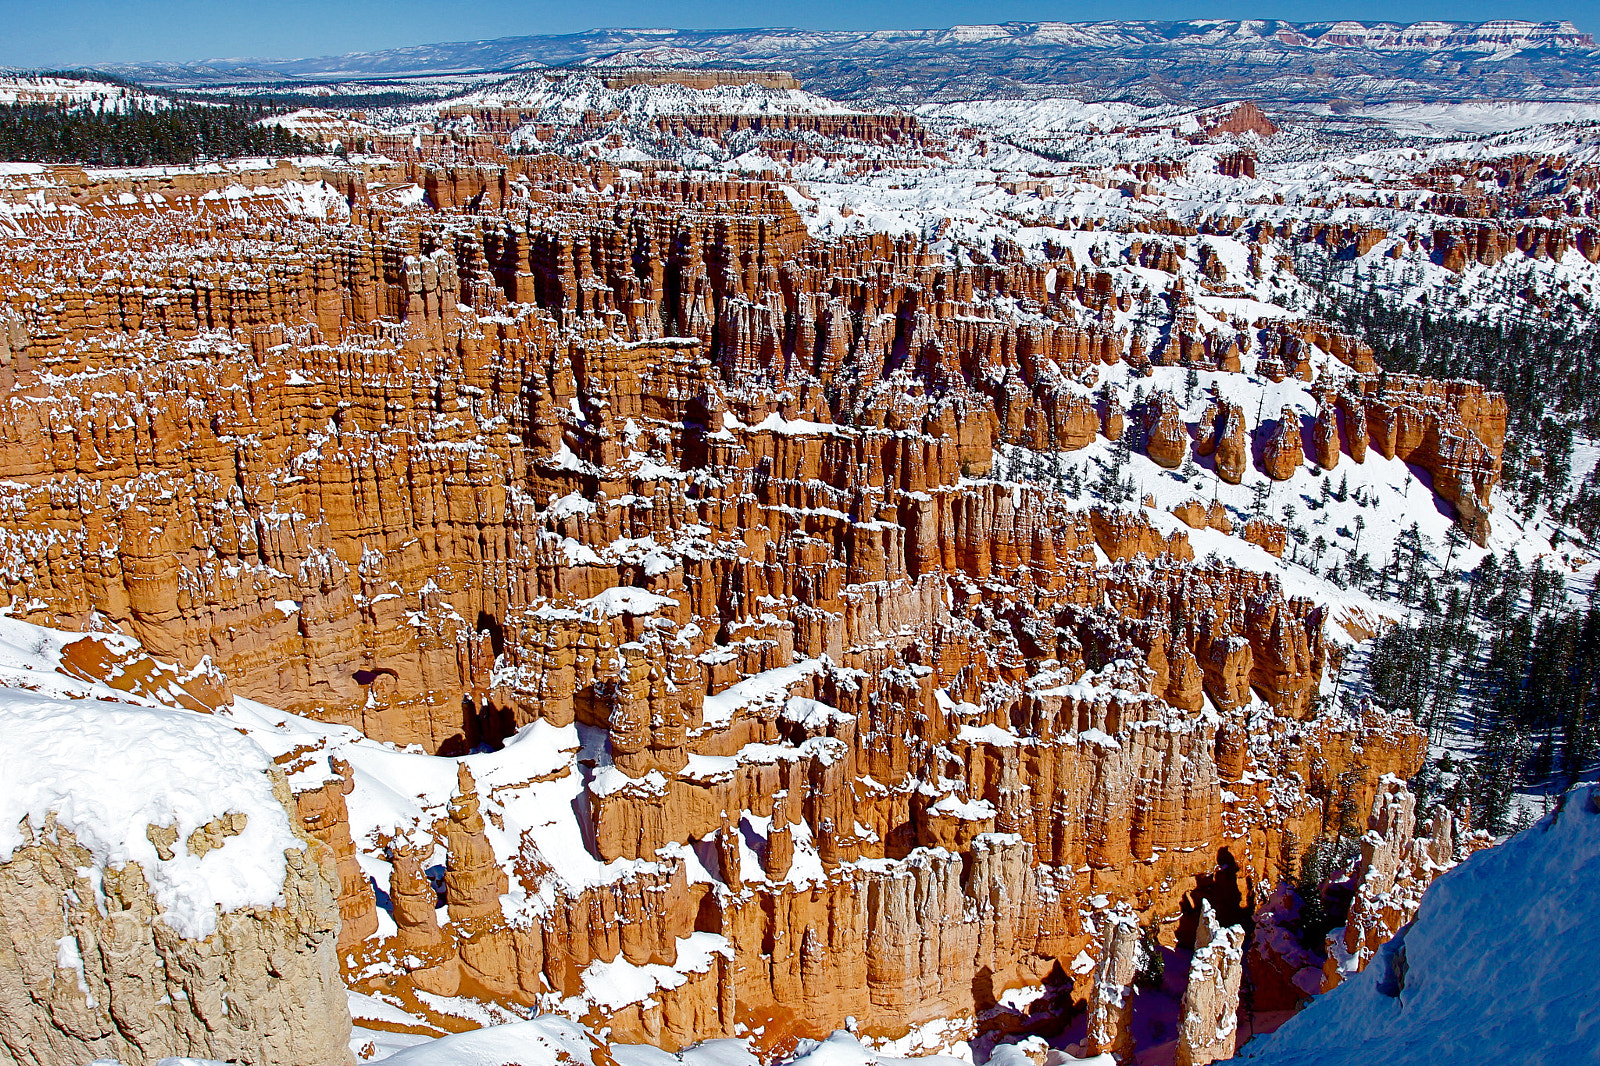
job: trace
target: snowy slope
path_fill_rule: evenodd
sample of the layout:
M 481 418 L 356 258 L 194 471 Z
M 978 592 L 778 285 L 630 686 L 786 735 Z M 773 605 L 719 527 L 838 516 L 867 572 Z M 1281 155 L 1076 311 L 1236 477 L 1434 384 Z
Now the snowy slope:
M 166 105 L 169 99 L 110 82 L 53 76 L 0 73 L 0 105 L 25 104 L 62 104 L 91 107 L 96 110 L 125 110 L 131 107 L 153 109 Z
M 730 1039 L 708 1041 L 675 1055 L 646 1045 L 607 1045 L 602 1055 L 594 1054 L 596 1041 L 583 1027 L 559 1018 L 543 1017 L 449 1036 L 409 1047 L 381 1060 L 393 1066 L 558 1066 L 563 1063 L 599 1066 L 608 1059 L 620 1066 L 758 1066 L 766 1060 L 772 1066 L 949 1066 L 965 1066 L 962 1060 L 936 1055 L 906 1058 L 872 1049 L 850 1033 L 837 1032 L 824 1041 L 802 1040 L 794 1053 L 773 1060 L 758 1058 L 747 1041 Z M 1056 1051 L 1050 1061 L 1062 1066 L 1069 1062 L 1082 1062 L 1087 1066 L 1113 1066 L 1108 1055 L 1082 1061 Z M 1007 1047 L 989 1061 L 1008 1066 L 1027 1066 L 1031 1062 Z
M 1274 1035 L 1246 1049 L 1242 1059 L 1265 1066 L 1431 1066 L 1442 1063 L 1492 1063 L 1496 1066 L 1551 1066 L 1600 1062 L 1600 970 L 1595 967 L 1600 937 L 1600 786 L 1585 786 L 1568 793 L 1561 809 L 1498 847 L 1478 853 L 1438 880 L 1427 892 L 1416 921 L 1384 948 L 1365 971 L 1309 1006 Z
M 854 114 L 854 109 L 801 90 L 769 88 L 754 84 L 722 86 L 698 90 L 678 85 L 635 85 L 616 89 L 608 88 L 599 76 L 578 75 L 554 80 L 538 74 L 516 76 L 443 101 L 442 106 L 518 107 L 536 114 L 540 122 L 575 123 L 586 113 L 616 114 L 635 120 L 670 114 L 727 114 L 750 115 L 785 114 Z
M 0 617 L 0 829 L 0 864 L 46 829 L 49 816 L 91 852 L 97 871 L 119 868 L 134 860 L 142 866 L 165 922 L 189 939 L 210 936 L 218 913 L 281 904 L 286 852 L 304 847 L 272 790 L 268 753 L 225 720 L 187 708 L 198 706 L 172 674 L 153 687 L 124 689 L 131 665 L 136 671 L 143 663 L 117 661 L 138 645 L 123 635 L 69 635 Z M 149 826 L 173 826 L 179 843 L 211 821 L 235 813 L 246 816 L 242 828 L 216 849 L 192 855 L 181 843 L 162 856 L 147 831 Z

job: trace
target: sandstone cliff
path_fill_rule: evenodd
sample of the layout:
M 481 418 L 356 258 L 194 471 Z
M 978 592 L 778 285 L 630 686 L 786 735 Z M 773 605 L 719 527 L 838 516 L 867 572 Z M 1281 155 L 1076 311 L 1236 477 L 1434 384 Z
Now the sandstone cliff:
M 1130 430 L 1119 392 L 1091 399 L 1101 368 L 1181 359 L 1238 379 L 1241 348 L 1299 375 L 1324 348 L 1288 328 L 1195 324 L 1170 352 L 1145 353 L 1116 323 L 1132 302 L 1108 268 L 1001 254 L 955 260 L 908 236 L 814 237 L 777 183 L 519 157 L 492 165 L 407 164 L 426 203 L 403 202 L 353 181 L 313 219 L 267 194 L 229 205 L 176 190 L 160 210 L 108 202 L 8 247 L 5 387 L 15 402 L 0 412 L 0 588 L 27 617 L 66 626 L 113 625 L 226 690 L 304 716 L 293 720 L 214 702 L 281 760 L 299 817 L 333 864 L 321 888 L 343 919 L 338 953 L 352 985 L 401 997 L 463 993 L 568 1013 L 626 1038 L 672 1048 L 758 1026 L 784 1037 L 825 1035 L 853 1017 L 884 1039 L 930 1024 L 967 1036 L 1006 991 L 1052 984 L 1082 1004 L 1102 996 L 1112 1045 L 1115 1009 L 1071 962 L 1099 955 L 1113 906 L 1147 926 L 1211 903 L 1231 917 L 1259 902 L 1291 837 L 1316 837 L 1335 797 L 1369 805 L 1382 774 L 1414 771 L 1423 739 L 1407 722 L 1318 704 L 1329 653 L 1325 610 L 1266 572 L 1198 554 L 1190 540 L 1234 529 L 1221 504 L 1168 513 L 1074 502 L 1049 486 L 992 477 L 996 444 L 1073 452 L 1134 432 L 1155 460 L 1182 464 L 1190 430 L 1165 391 Z M 1455 505 L 1486 523 L 1499 407 L 1482 391 L 1353 377 L 1338 401 L 1369 420 L 1377 449 L 1454 476 Z M 1196 442 L 1226 482 L 1256 478 L 1245 408 L 1221 397 Z M 1158 269 L 1187 262 L 1186 234 L 1158 233 L 1136 251 Z M 1284 415 L 1280 459 L 1302 446 Z

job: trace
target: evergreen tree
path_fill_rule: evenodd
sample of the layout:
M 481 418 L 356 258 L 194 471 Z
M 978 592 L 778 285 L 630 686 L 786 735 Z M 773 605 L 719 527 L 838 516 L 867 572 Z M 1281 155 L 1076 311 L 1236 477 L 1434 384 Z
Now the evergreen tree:
M 277 125 L 262 125 L 269 113 L 263 106 L 242 104 L 207 105 L 173 101 L 154 108 L 97 108 L 63 104 L 20 104 L 0 106 L 0 159 L 41 163 L 72 163 L 96 166 L 188 165 L 207 160 L 252 155 L 284 155 L 305 153 L 317 147 Z

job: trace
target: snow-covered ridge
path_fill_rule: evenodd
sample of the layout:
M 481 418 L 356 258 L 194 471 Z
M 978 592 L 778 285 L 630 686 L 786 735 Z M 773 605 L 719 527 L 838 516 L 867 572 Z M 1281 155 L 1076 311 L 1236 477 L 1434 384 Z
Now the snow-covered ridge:
M 1379 1062 L 1400 1066 L 1491 1060 L 1505 1066 L 1600 1062 L 1600 973 L 1593 964 L 1600 927 L 1600 897 L 1593 889 L 1600 872 L 1600 787 L 1587 784 L 1567 794 L 1557 810 L 1499 847 L 1478 853 L 1434 883 L 1423 900 L 1415 922 L 1382 949 L 1369 967 L 1307 1008 L 1261 1044 L 1248 1048 L 1242 1058 L 1266 1066 L 1339 1066 Z
M 52 76 L 0 73 L 0 105 L 33 104 L 88 106 L 98 110 L 125 110 L 131 107 L 153 109 L 168 104 L 167 98 L 143 92 L 137 89 L 111 82 Z
M 870 53 L 909 48 L 988 47 L 1007 45 L 1108 49 L 1148 46 L 1173 47 L 1261 42 L 1285 47 L 1408 51 L 1465 49 L 1498 50 L 1508 47 L 1594 48 L 1593 38 L 1568 21 L 1535 22 L 1522 20 L 1393 22 L 1340 21 L 1301 23 L 1269 19 L 1248 20 L 1040 22 L 962 25 L 939 29 L 852 31 L 771 28 L 742 30 L 602 29 L 571 35 L 506 37 L 488 41 L 448 42 L 301 60 L 207 60 L 203 66 L 219 71 L 233 66 L 259 72 L 274 71 L 300 78 L 386 73 L 392 76 L 413 73 L 505 69 L 516 64 L 562 65 L 618 57 L 721 59 L 783 58 L 784 51 Z
M 1162 43 L 1221 45 L 1257 40 L 1295 47 L 1327 49 L 1426 50 L 1467 49 L 1495 51 L 1503 48 L 1551 45 L 1558 47 L 1593 47 L 1593 39 L 1568 21 L 1544 22 L 1497 20 L 1479 23 L 1434 21 L 1410 23 L 1342 21 L 1329 23 L 1301 23 L 1259 20 L 1207 20 L 1179 23 L 1113 21 L 1086 23 L 1045 22 L 958 26 L 930 33 L 933 42 L 966 44 L 1001 41 L 1069 47 L 1113 48 Z
M 1520 20 L 1491 20 L 1482 23 L 1427 21 L 1410 24 L 1348 21 L 1306 25 L 1301 28 L 1309 45 L 1322 48 L 1365 48 L 1385 50 L 1437 50 L 1460 49 L 1494 51 L 1509 48 L 1550 46 L 1566 48 L 1592 48 L 1595 40 L 1569 21 L 1535 22 Z
M 797 89 L 778 89 L 752 83 L 699 89 L 681 85 L 634 85 L 610 89 L 599 76 L 575 75 L 555 79 L 539 74 L 519 75 L 495 85 L 444 101 L 442 107 L 493 107 L 516 108 L 535 113 L 538 121 L 568 124 L 579 122 L 585 114 L 618 115 L 631 119 L 647 119 L 658 115 L 703 114 L 772 115 L 781 114 L 854 114 L 855 108 Z
M 1592 99 L 1600 90 L 1593 39 L 1569 23 L 1524 21 L 1395 23 L 1342 21 L 1297 23 L 1276 20 L 1192 21 L 1023 22 L 916 30 L 842 31 L 787 29 L 711 30 L 598 30 L 577 34 L 431 44 L 371 53 L 298 60 L 218 60 L 200 63 L 128 65 L 118 72 L 166 85 L 248 85 L 289 80 L 309 85 L 383 79 L 386 92 L 400 78 L 472 77 L 540 68 L 628 64 L 777 68 L 797 75 L 810 89 L 853 101 L 909 104 L 995 94 L 1063 94 L 1095 100 L 1185 101 L 1203 107 L 1240 94 L 1287 102 L 1417 99 Z M 1346 65 L 1333 78 L 1321 66 L 1333 56 Z

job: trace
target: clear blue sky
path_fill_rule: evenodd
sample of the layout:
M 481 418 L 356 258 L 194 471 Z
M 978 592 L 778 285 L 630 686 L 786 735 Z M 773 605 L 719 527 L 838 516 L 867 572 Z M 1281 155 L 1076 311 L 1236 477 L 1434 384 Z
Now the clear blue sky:
M 547 33 L 566 33 L 606 26 L 700 28 L 775 26 L 852 29 L 939 27 L 964 23 L 1015 21 L 1125 19 L 1276 18 L 1300 21 L 1343 19 L 1402 21 L 1516 18 L 1540 21 L 1566 19 L 1600 35 L 1600 5 L 1593 0 L 1131 0 L 1113 4 L 1068 0 L 783 0 L 422 0 L 0 0 L 0 65 L 56 67 L 139 60 L 177 60 L 222 57 L 304 57 L 440 42 Z

